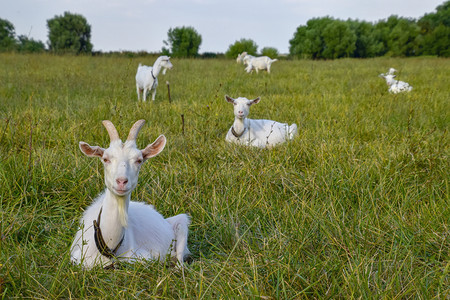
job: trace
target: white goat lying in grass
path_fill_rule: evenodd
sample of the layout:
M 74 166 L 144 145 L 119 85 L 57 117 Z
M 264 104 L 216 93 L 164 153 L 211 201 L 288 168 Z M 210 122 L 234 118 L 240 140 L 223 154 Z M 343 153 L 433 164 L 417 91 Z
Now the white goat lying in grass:
M 258 74 L 260 69 L 261 70 L 267 70 L 268 73 L 270 73 L 271 64 L 276 61 L 278 60 L 276 59 L 272 59 L 266 56 L 261 56 L 263 57 L 256 57 L 244 59 L 244 64 L 248 64 L 245 70 L 249 73 L 253 71 L 254 68 Z
M 104 167 L 106 190 L 95 199 L 92 205 L 86 209 L 80 223 L 80 228 L 76 234 L 71 249 L 71 260 L 75 263 L 89 269 L 96 265 L 107 266 L 113 265 L 115 261 L 120 259 L 137 260 L 158 259 L 163 262 L 168 254 L 177 259 L 180 264 L 190 255 L 187 245 L 189 218 L 185 213 L 166 219 L 151 206 L 140 202 L 130 201 L 130 195 L 137 185 L 139 172 L 142 164 L 148 159 L 157 155 L 162 151 L 166 143 L 166 139 L 163 134 L 141 151 L 136 147 L 136 136 L 145 122 L 144 120 L 138 120 L 132 127 L 125 143 L 120 140 L 118 133 L 111 121 L 103 121 L 111 140 L 109 148 L 105 149 L 98 146 L 91 146 L 83 142 L 79 142 L 79 147 L 84 154 L 90 157 L 99 157 L 103 163 Z
M 386 74 L 380 74 L 379 77 L 381 77 L 385 79 L 387 84 L 389 88 L 388 91 L 391 93 L 395 94 L 404 92 L 408 92 L 412 90 L 412 85 L 411 87 L 408 83 L 401 81 L 395 80 L 396 75 Z
M 249 111 L 251 105 L 260 102 L 260 97 L 249 101 L 247 98 L 241 97 L 234 99 L 226 95 L 225 98 L 229 103 L 233 103 L 235 119 L 233 124 L 226 136 L 226 141 L 249 146 L 253 146 L 262 148 L 266 147 L 270 147 L 294 138 L 297 132 L 297 125 L 293 124 L 289 126 L 287 123 L 281 123 L 270 120 L 256 120 L 247 118 Z
M 138 98 L 138 101 L 140 101 L 140 93 L 143 92 L 143 101 L 146 101 L 147 92 L 152 91 L 152 100 L 155 100 L 156 90 L 158 84 L 158 80 L 157 78 L 162 68 L 164 68 L 163 73 L 164 75 L 167 69 L 171 69 L 173 66 L 170 61 L 170 57 L 166 56 L 160 56 L 154 63 L 153 67 L 151 67 L 139 64 L 136 75 L 136 86 Z

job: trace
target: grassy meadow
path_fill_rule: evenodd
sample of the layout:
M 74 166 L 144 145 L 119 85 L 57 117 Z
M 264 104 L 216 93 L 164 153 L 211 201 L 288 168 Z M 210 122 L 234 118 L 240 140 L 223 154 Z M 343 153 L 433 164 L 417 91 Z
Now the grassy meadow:
M 252 298 L 275 299 L 329 298 L 400 299 L 450 299 L 450 215 L 449 182 L 450 60 L 435 58 L 380 58 L 363 60 L 345 59 L 330 61 L 277 61 L 272 66 L 272 73 L 247 74 L 234 60 L 204 60 L 172 59 L 174 68 L 165 75 L 160 74 L 156 100 L 138 103 L 134 78 L 138 63 L 153 64 L 155 57 L 133 58 L 0 54 L 0 297 L 5 298 L 103 298 L 223 299 Z M 84 156 L 78 148 L 78 141 L 107 147 L 110 139 L 100 121 L 111 119 L 124 139 L 135 120 L 147 120 L 136 141 L 142 149 L 160 134 L 166 135 L 168 144 L 162 153 L 144 164 L 133 199 L 153 204 L 165 217 L 188 212 L 192 218 L 188 242 L 195 262 L 181 270 L 156 262 L 124 264 L 117 270 L 94 269 L 87 271 L 70 263 L 69 249 L 82 212 L 104 188 L 101 160 Z M 268 150 L 241 147 L 225 143 L 225 135 L 234 120 L 232 105 L 225 101 L 224 94 L 234 97 L 261 98 L 261 102 L 251 107 L 250 118 L 261 118 L 298 124 L 299 133 L 295 140 Z M 390 95 L 380 74 L 390 67 L 400 70 L 396 79 L 408 82 L 415 88 L 409 94 Z M 165 81 L 170 81 L 171 103 L 168 99 Z

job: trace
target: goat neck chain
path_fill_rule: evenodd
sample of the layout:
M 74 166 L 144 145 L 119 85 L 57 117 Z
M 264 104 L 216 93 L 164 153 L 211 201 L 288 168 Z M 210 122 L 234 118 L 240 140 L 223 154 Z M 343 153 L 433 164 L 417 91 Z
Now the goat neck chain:
M 237 134 L 236 131 L 235 132 L 233 125 L 231 128 L 231 132 L 236 138 L 240 138 L 244 133 L 245 131 L 245 127 L 241 134 Z
M 118 244 L 114 249 L 110 249 L 107 245 L 103 238 L 102 233 L 100 227 L 100 223 L 102 210 L 102 206 L 101 208 L 97 219 L 93 221 L 94 229 L 94 238 L 97 248 L 102 255 L 110 259 L 114 258 L 117 251 L 121 245 L 124 239 L 124 235 L 123 234 L 122 238 Z

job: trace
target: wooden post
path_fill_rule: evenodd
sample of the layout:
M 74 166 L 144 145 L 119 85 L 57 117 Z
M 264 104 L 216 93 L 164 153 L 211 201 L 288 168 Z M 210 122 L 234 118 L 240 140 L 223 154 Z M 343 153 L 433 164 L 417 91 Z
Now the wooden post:
M 182 133 L 184 137 L 185 134 L 185 127 L 184 114 L 181 114 L 182 124 Z
M 168 95 L 169 103 L 171 103 L 170 87 L 169 81 L 166 81 L 166 83 L 168 91 Z

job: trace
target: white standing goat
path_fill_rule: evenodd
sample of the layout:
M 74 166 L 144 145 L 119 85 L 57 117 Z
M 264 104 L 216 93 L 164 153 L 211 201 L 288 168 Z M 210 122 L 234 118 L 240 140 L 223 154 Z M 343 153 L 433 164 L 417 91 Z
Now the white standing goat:
M 143 101 L 146 101 L 147 92 L 152 91 L 152 100 L 155 100 L 156 90 L 158 84 L 158 80 L 157 78 L 162 68 L 164 67 L 163 74 L 165 74 L 166 69 L 171 69 L 173 66 L 170 61 L 170 57 L 166 56 L 159 56 L 152 67 L 139 64 L 136 75 L 136 86 L 138 98 L 138 101 L 140 101 L 140 94 L 143 93 Z
M 396 94 L 404 92 L 408 92 L 412 90 L 412 85 L 411 87 L 408 83 L 401 81 L 395 80 L 396 75 L 385 74 L 381 74 L 378 76 L 384 78 L 389 88 L 388 90 L 390 94 L 391 93 Z
M 248 65 L 251 60 L 255 58 L 255 56 L 247 54 L 247 52 L 245 52 L 244 51 L 245 55 L 242 55 L 242 61 L 244 65 Z
M 260 69 L 261 70 L 267 70 L 268 73 L 270 73 L 271 64 L 276 61 L 278 60 L 276 59 L 272 59 L 266 56 L 263 56 L 259 57 L 254 57 L 243 61 L 248 64 L 245 70 L 249 73 L 253 71 L 253 69 L 257 71 L 255 72 L 258 73 Z
M 142 165 L 146 160 L 159 154 L 163 149 L 166 143 L 166 138 L 162 134 L 151 144 L 140 150 L 136 147 L 136 136 L 145 122 L 144 120 L 139 120 L 132 126 L 125 144 L 120 139 L 118 133 L 111 121 L 103 121 L 111 139 L 110 146 L 106 149 L 96 146 L 91 146 L 83 141 L 79 143 L 80 150 L 87 156 L 100 158 L 104 166 L 106 190 L 98 196 L 90 206 L 86 209 L 80 222 L 80 228 L 77 232 L 71 247 L 71 261 L 88 269 L 96 265 L 107 266 L 114 266 L 114 262 L 121 259 L 133 261 L 138 260 L 158 259 L 162 261 L 169 255 L 176 258 L 180 264 L 188 257 L 190 253 L 187 247 L 189 217 L 185 214 L 180 214 L 166 219 L 151 206 L 140 202 L 130 201 L 130 195 L 137 185 L 139 172 Z
M 236 62 L 240 64 L 243 63 L 243 59 L 247 56 L 247 52 L 242 52 L 240 55 L 239 53 L 236 59 Z
M 293 124 L 289 126 L 287 123 L 281 123 L 270 120 L 258 120 L 246 118 L 249 114 L 250 106 L 259 102 L 260 98 L 249 100 L 247 98 L 241 97 L 234 99 L 226 95 L 225 100 L 234 105 L 234 111 L 235 119 L 233 124 L 226 135 L 226 141 L 249 146 L 253 146 L 263 148 L 270 147 L 294 138 L 297 132 L 297 125 Z

